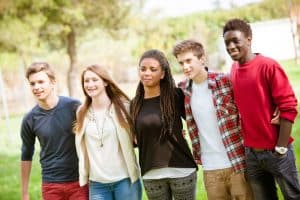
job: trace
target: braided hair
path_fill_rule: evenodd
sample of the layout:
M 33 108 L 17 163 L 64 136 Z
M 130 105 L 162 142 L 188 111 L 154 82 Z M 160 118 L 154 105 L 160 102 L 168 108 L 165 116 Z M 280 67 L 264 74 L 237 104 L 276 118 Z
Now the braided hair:
M 163 126 L 162 124 L 161 137 L 172 133 L 172 131 L 175 119 L 176 109 L 175 105 L 176 85 L 173 77 L 171 71 L 169 63 L 164 53 L 156 49 L 152 49 L 143 53 L 139 61 L 139 66 L 143 60 L 147 58 L 152 58 L 158 61 L 161 67 L 164 72 L 164 78 L 160 80 L 160 107 L 162 115 L 161 118 Z M 136 92 L 135 96 L 131 103 L 130 110 L 133 122 L 133 126 L 132 131 L 136 134 L 135 126 L 136 120 L 142 105 L 144 98 L 144 90 L 143 83 L 139 82 Z

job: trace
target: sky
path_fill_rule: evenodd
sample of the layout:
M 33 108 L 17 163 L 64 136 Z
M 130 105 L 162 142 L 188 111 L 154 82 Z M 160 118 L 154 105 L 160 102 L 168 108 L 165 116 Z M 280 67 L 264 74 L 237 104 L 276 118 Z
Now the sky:
M 148 14 L 155 11 L 160 14 L 159 15 L 159 16 L 166 17 L 173 17 L 180 16 L 199 11 L 204 10 L 210 10 L 214 8 L 214 4 L 217 0 L 146 0 L 145 5 L 143 11 L 144 12 Z M 231 2 L 235 5 L 240 6 L 245 5 L 251 3 L 256 3 L 262 1 L 260 0 L 219 0 L 220 4 L 221 4 L 222 8 L 229 8 Z

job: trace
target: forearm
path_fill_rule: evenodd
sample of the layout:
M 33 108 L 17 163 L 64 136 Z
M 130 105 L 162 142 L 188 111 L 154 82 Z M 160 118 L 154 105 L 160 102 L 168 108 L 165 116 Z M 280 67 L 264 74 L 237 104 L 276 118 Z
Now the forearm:
M 280 119 L 280 127 L 279 134 L 277 142 L 277 145 L 275 146 L 283 147 L 287 147 L 288 145 L 289 139 L 291 134 L 292 126 L 292 122 L 291 122 L 288 120 L 281 118 Z
M 29 179 L 32 165 L 32 161 L 21 161 L 20 167 L 21 169 L 21 194 L 22 200 L 29 200 L 29 190 L 28 192 L 29 184 Z

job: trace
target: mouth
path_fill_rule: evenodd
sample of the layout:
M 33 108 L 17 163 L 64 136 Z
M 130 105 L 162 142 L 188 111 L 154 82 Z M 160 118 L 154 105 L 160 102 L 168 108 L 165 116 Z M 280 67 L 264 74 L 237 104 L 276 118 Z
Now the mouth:
M 233 59 L 238 57 L 239 53 L 238 51 L 232 51 L 230 52 L 229 50 L 229 54 L 232 59 L 233 57 Z
M 143 79 L 143 82 L 148 82 L 152 80 L 153 79 Z
M 190 76 L 191 75 L 191 71 L 186 71 L 183 73 L 187 76 Z
M 33 94 L 38 97 L 42 95 L 44 93 L 42 92 L 37 92 Z

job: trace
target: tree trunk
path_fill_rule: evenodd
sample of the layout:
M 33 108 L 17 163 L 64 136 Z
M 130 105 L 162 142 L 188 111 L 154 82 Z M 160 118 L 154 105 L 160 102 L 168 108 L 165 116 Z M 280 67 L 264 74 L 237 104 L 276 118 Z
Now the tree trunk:
M 69 57 L 70 61 L 70 65 L 68 70 L 67 79 L 68 88 L 69 96 L 74 97 L 78 88 L 77 86 L 80 80 L 77 77 L 77 72 L 76 67 L 77 61 L 76 42 L 76 34 L 73 25 L 70 25 L 70 31 L 67 36 L 67 53 Z

